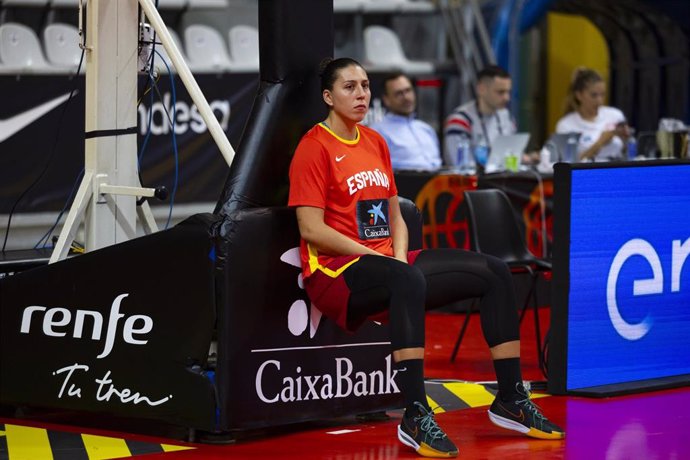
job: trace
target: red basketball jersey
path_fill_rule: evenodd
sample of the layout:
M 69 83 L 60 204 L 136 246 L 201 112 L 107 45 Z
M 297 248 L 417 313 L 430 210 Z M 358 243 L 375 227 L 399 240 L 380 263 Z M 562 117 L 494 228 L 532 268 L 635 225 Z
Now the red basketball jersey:
M 290 168 L 290 182 L 289 207 L 310 206 L 323 209 L 325 223 L 346 236 L 382 254 L 393 255 L 391 231 L 389 223 L 389 198 L 397 195 L 388 148 L 383 138 L 372 129 L 358 125 L 357 139 L 350 141 L 340 138 L 322 123 L 313 127 L 301 140 L 295 152 Z M 300 250 L 303 273 L 306 278 L 317 270 L 336 277 L 346 266 L 334 272 L 326 267 L 334 257 L 322 254 L 302 240 Z

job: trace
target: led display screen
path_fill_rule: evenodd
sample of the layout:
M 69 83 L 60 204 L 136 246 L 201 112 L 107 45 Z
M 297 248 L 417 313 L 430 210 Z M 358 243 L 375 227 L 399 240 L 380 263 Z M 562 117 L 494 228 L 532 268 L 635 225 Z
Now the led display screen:
M 686 163 L 664 164 L 659 163 L 600 167 L 568 167 L 555 182 L 557 189 L 562 184 L 570 196 L 557 198 L 556 204 L 569 208 L 569 216 L 560 215 L 570 225 L 559 225 L 553 244 L 567 246 L 554 261 L 554 275 L 561 278 L 554 288 L 568 291 L 554 294 L 555 324 L 554 334 L 561 334 L 559 350 L 551 350 L 550 363 L 555 359 L 566 360 L 555 367 L 566 374 L 557 378 L 567 391 L 579 389 L 690 374 L 690 354 L 687 337 L 690 330 L 690 267 L 690 200 L 690 165 Z

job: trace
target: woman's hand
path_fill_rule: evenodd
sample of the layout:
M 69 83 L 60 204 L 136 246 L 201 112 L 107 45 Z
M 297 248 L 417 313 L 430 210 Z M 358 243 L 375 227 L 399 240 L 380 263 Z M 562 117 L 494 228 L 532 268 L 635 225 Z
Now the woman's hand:
M 588 149 L 580 153 L 580 160 L 594 159 L 601 149 L 610 142 L 617 134 L 616 128 L 612 130 L 603 131 L 602 133 L 595 143 L 591 145 Z
M 616 127 L 614 130 L 615 136 L 617 136 L 621 138 L 625 141 L 632 135 L 631 130 L 631 129 L 627 123 L 628 122 L 621 122 L 616 125 Z

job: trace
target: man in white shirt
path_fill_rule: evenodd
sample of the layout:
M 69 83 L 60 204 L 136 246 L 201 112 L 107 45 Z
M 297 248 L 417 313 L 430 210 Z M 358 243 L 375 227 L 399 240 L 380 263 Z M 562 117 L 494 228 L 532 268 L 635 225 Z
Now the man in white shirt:
M 447 165 L 457 165 L 457 150 L 462 138 L 469 140 L 471 145 L 475 146 L 484 144 L 489 150 L 493 141 L 497 136 L 515 134 L 516 126 L 513 118 L 507 108 L 512 87 L 512 81 L 509 74 L 500 67 L 492 65 L 478 72 L 476 89 L 477 99 L 469 102 L 458 107 L 446 118 L 444 126 L 444 159 Z
M 383 92 L 382 101 L 388 111 L 382 120 L 371 127 L 377 131 L 384 137 L 389 147 L 392 165 L 394 169 L 403 170 L 435 170 L 441 166 L 441 159 L 438 136 L 432 127 L 428 124 L 415 118 L 414 114 L 416 107 L 416 96 L 411 80 L 401 72 L 385 76 L 383 83 Z

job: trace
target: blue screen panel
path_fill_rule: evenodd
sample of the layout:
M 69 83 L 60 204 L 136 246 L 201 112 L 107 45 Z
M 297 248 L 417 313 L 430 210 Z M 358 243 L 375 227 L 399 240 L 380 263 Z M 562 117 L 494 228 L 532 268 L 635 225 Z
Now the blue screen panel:
M 688 256 L 690 252 L 690 165 L 665 165 L 661 166 L 629 167 L 573 170 L 571 182 L 570 276 L 567 359 L 567 390 L 690 373 L 690 351 L 687 337 L 690 330 L 690 272 Z

